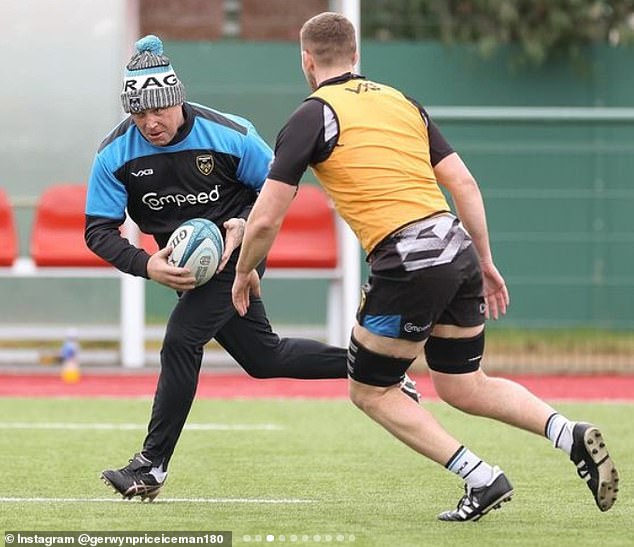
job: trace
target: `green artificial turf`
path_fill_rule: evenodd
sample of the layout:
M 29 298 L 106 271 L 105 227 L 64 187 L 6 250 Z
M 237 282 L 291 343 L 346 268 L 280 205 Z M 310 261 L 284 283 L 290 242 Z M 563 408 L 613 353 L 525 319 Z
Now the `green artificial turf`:
M 31 530 L 174 531 L 233 531 L 233 545 L 344 545 L 348 547 L 533 545 L 582 546 L 634 545 L 634 503 L 630 482 L 634 472 L 634 404 L 563 404 L 558 407 L 571 418 L 592 421 L 600 425 L 621 475 L 620 497 L 612 510 L 602 514 L 596 507 L 587 488 L 563 453 L 552 448 L 547 440 L 488 420 L 469 417 L 440 403 L 424 403 L 453 434 L 483 458 L 502 467 L 516 488 L 513 500 L 476 523 L 445 523 L 436 520 L 437 512 L 453 507 L 463 493 L 460 479 L 408 449 L 346 401 L 272 400 L 196 401 L 188 423 L 217 429 L 185 430 L 170 465 L 168 482 L 154 503 L 122 502 L 98 479 L 102 468 L 123 466 L 142 443 L 151 404 L 150 400 L 108 399 L 0 399 L 0 530 L 5 531 Z M 19 422 L 29 424 L 53 423 L 61 430 L 8 426 Z M 99 428 L 79 428 L 75 424 L 99 424 Z

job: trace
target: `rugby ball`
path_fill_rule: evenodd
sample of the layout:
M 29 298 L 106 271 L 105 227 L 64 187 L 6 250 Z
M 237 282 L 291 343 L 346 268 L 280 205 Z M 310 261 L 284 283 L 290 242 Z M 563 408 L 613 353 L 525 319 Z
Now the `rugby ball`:
M 202 218 L 196 218 L 184 222 L 172 233 L 168 241 L 168 245 L 172 250 L 168 261 L 171 265 L 188 268 L 196 279 L 196 287 L 203 285 L 212 278 L 216 271 L 224 250 L 224 242 L 219 228 L 212 221 Z

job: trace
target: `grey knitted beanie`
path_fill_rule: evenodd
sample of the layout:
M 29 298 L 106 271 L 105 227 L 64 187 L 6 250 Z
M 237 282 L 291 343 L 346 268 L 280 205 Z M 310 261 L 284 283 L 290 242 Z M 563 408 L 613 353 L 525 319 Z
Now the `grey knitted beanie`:
M 136 42 L 136 52 L 132 57 L 126 67 L 121 97 L 123 108 L 126 113 L 138 113 L 144 110 L 174 106 L 182 103 L 185 99 L 185 90 L 173 69 L 168 58 L 163 55 L 163 45 L 160 39 L 153 35 L 148 35 Z

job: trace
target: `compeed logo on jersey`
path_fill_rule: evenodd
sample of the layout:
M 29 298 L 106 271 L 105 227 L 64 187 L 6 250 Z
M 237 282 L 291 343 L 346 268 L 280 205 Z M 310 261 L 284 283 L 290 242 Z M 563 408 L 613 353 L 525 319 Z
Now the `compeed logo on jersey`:
M 190 205 L 196 205 L 214 203 L 220 199 L 219 185 L 215 185 L 210 191 L 206 192 L 183 194 L 180 193 L 160 195 L 155 192 L 149 192 L 143 195 L 141 201 L 153 211 L 158 211 L 162 210 L 167 206 L 173 206 L 180 207 Z

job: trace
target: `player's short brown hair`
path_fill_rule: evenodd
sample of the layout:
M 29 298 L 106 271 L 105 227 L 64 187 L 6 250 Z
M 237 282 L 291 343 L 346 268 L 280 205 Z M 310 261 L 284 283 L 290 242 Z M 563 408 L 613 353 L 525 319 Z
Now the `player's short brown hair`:
M 302 27 L 300 34 L 301 48 L 310 52 L 320 66 L 331 66 L 350 61 L 357 50 L 355 29 L 351 22 L 341 14 L 332 12 L 324 12 L 309 19 Z

